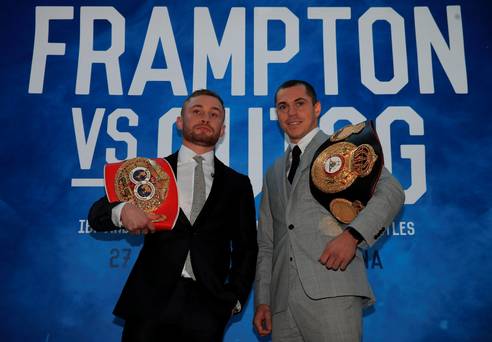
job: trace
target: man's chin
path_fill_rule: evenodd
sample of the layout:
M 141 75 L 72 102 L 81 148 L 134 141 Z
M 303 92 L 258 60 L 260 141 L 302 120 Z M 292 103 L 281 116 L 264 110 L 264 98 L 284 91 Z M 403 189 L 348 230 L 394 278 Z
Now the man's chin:
M 298 139 L 302 138 L 302 133 L 299 132 L 289 131 L 287 132 L 286 132 L 288 137 L 289 137 L 290 140 L 300 140 Z
M 213 143 L 201 141 L 193 141 L 194 144 L 199 146 L 206 147 L 213 147 L 216 145 Z
M 205 147 L 213 147 L 219 141 L 216 138 L 207 136 L 206 137 L 202 136 L 193 136 L 192 142 L 197 145 Z

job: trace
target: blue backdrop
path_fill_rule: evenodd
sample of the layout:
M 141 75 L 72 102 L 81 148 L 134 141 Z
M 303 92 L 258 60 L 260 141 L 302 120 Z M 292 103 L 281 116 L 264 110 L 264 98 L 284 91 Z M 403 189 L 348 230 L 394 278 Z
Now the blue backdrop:
M 118 341 L 122 323 L 110 314 L 143 241 L 122 232 L 94 233 L 85 220 L 91 202 L 103 195 L 102 172 L 104 163 L 136 156 L 165 156 L 179 146 L 180 138 L 173 124 L 184 97 L 196 88 L 207 87 L 221 93 L 228 109 L 227 134 L 216 153 L 224 162 L 250 177 L 259 203 L 263 173 L 286 146 L 272 109 L 274 89 L 287 78 L 308 79 L 317 88 L 323 109 L 320 126 L 329 133 L 347 123 L 374 118 L 384 147 L 386 164 L 406 189 L 407 203 L 383 239 L 366 254 L 367 268 L 378 301 L 364 316 L 364 341 L 492 341 L 492 292 L 492 264 L 488 247 L 492 241 L 491 181 L 491 68 L 492 4 L 488 1 L 290 1 L 189 1 L 52 1 L 5 1 L 0 12 L 2 52 L 0 58 L 2 90 L 1 95 L 0 260 L 1 266 L 0 337 L 5 341 Z M 225 341 L 258 341 L 251 324 L 254 305 L 250 302 L 240 317 L 235 317 L 226 333 Z

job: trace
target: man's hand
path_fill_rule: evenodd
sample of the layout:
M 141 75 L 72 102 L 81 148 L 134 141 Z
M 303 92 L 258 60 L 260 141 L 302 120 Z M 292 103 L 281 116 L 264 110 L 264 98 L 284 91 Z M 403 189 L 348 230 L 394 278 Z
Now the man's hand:
M 349 263 L 351 262 L 354 257 L 358 242 L 349 232 L 347 229 L 338 236 L 327 244 L 319 260 L 321 264 L 325 265 L 329 269 L 336 270 L 340 269 L 344 271 Z
M 138 207 L 131 203 L 126 203 L 123 207 L 121 213 L 121 220 L 122 224 L 130 233 L 137 234 L 141 233 L 146 234 L 150 232 L 154 232 L 155 228 L 151 220 L 159 217 L 153 214 L 148 214 Z
M 255 327 L 257 331 L 260 336 L 266 336 L 271 333 L 272 329 L 272 316 L 270 306 L 266 304 L 261 304 L 256 307 L 255 315 L 253 322 Z

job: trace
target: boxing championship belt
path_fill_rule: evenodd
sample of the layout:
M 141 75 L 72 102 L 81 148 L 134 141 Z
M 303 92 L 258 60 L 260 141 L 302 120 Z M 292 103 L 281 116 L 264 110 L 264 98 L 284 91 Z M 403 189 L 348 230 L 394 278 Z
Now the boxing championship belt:
M 109 202 L 128 202 L 133 204 L 140 208 L 147 213 L 152 213 L 160 216 L 152 221 L 157 230 L 172 230 L 179 214 L 178 193 L 176 179 L 173 171 L 169 163 L 164 159 L 151 159 L 138 157 L 121 162 L 106 164 L 104 168 L 104 175 L 106 194 Z
M 310 189 L 313 196 L 320 204 L 330 211 L 337 220 L 346 224 L 350 223 L 366 205 L 373 193 L 384 164 L 382 148 L 375 130 L 373 121 L 368 120 L 357 124 L 345 126 L 327 139 L 315 153 L 310 170 Z

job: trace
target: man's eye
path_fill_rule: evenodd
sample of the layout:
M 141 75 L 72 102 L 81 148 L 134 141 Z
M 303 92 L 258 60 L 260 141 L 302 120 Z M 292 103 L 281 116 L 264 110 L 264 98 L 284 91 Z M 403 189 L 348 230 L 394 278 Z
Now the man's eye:
M 278 106 L 278 108 L 280 111 L 284 111 L 286 109 L 286 105 L 282 104 Z
M 299 101 L 297 102 L 296 103 L 297 108 L 298 107 L 302 107 L 305 103 L 304 101 Z

